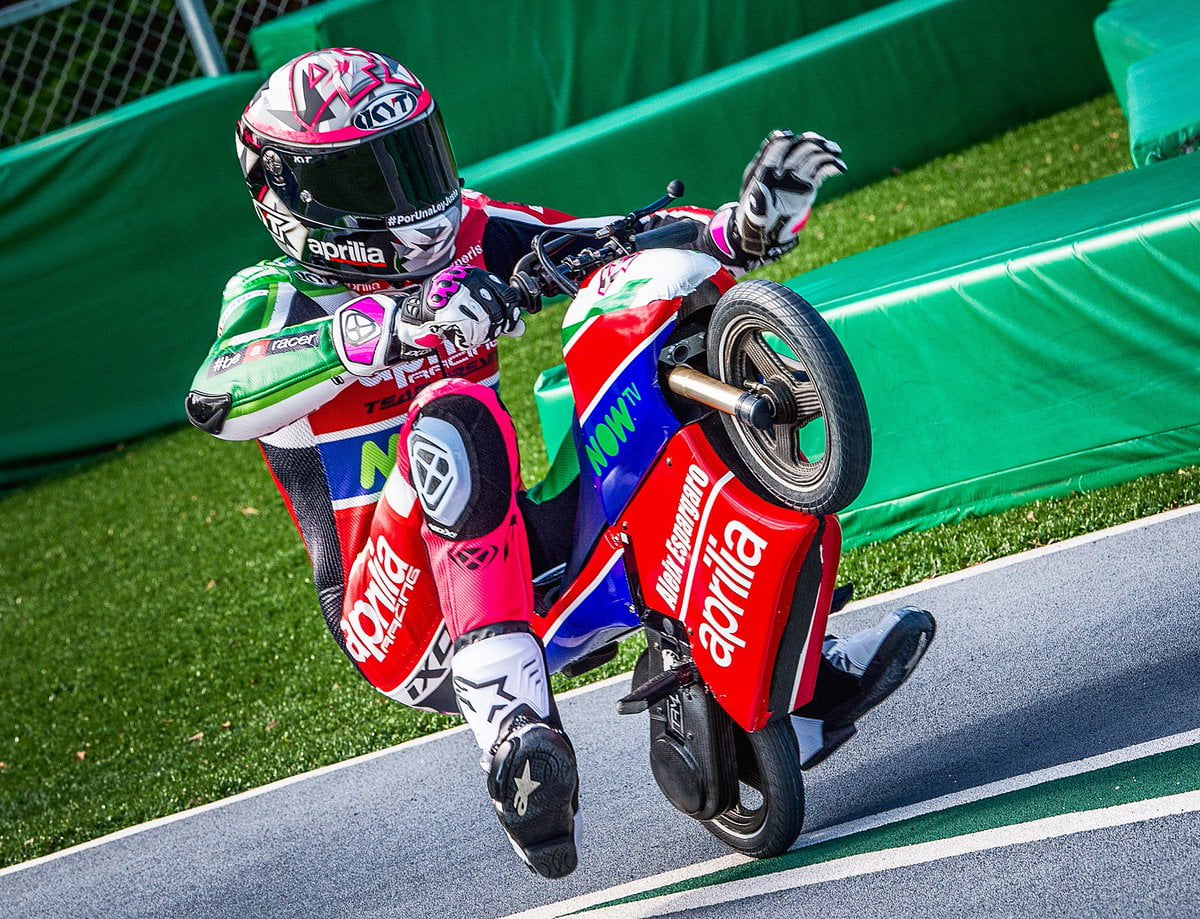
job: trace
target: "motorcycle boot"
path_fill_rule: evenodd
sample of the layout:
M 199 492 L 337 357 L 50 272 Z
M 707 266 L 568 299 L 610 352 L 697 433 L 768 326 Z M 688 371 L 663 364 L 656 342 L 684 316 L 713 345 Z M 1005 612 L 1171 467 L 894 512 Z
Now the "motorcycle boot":
M 464 634 L 457 640 L 452 664 L 453 682 L 460 708 L 482 752 L 480 764 L 488 775 L 487 787 L 499 821 L 515 851 L 533 872 L 550 879 L 568 875 L 577 867 L 579 830 L 577 765 L 574 750 L 562 727 L 550 690 L 543 648 L 526 623 L 509 622 L 487 626 Z
M 822 657 L 812 700 L 794 714 L 793 722 L 800 744 L 802 766 L 808 769 L 821 762 L 856 733 L 856 724 L 866 713 L 886 699 L 902 685 L 916 668 L 935 636 L 936 626 L 934 618 L 928 611 L 914 607 L 905 607 L 884 615 L 876 625 L 844 637 L 827 636 L 822 649 Z

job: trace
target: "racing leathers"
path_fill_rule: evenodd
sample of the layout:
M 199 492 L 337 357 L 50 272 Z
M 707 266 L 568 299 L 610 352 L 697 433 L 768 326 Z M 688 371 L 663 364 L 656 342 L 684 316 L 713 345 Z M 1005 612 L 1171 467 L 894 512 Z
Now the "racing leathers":
M 499 367 L 495 340 L 472 342 L 450 334 L 420 341 L 424 348 L 400 351 L 394 364 L 368 376 L 355 375 L 335 347 L 334 312 L 368 293 L 399 296 L 411 292 L 381 289 L 380 282 L 359 286 L 313 271 L 284 256 L 260 263 L 236 274 L 225 289 L 217 337 L 187 396 L 187 415 L 196 426 L 226 440 L 258 439 L 266 462 L 309 553 L 321 609 L 334 640 L 377 690 L 410 706 L 449 712 L 458 710 L 449 664 L 454 641 L 472 630 L 504 622 L 528 622 L 532 609 L 527 539 L 516 502 L 520 481 L 513 426 L 496 399 Z M 551 227 L 600 226 L 612 218 L 580 221 L 544 208 L 497 203 L 464 189 L 462 219 L 451 267 L 484 269 L 506 279 L 535 236 Z M 647 228 L 673 218 L 709 222 L 712 211 L 683 208 L 647 219 Z M 396 519 L 418 519 L 425 545 L 403 545 Z M 412 609 L 442 609 L 442 617 L 405 616 Z M 731 259 L 703 235 L 699 244 L 727 262 Z M 351 271 L 359 254 L 349 250 L 339 255 Z M 415 562 L 428 553 L 428 568 Z

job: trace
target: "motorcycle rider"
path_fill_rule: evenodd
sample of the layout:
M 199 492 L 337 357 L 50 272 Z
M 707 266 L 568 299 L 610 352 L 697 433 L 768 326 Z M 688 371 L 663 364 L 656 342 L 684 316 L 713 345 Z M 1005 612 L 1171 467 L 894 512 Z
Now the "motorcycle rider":
M 575 757 L 552 699 L 542 645 L 532 632 L 532 565 L 514 428 L 498 397 L 497 336 L 519 336 L 524 328 L 513 292 L 504 282 L 537 233 L 553 227 L 601 226 L 614 218 L 581 221 L 542 207 L 498 203 L 461 186 L 439 108 L 413 73 L 386 56 L 357 49 L 328 49 L 300 56 L 273 73 L 247 106 L 237 125 L 236 149 L 256 212 L 284 255 L 239 271 L 226 286 L 216 339 L 185 401 L 191 423 L 225 440 L 256 439 L 308 552 L 320 604 L 333 639 L 377 690 L 414 708 L 462 712 L 475 737 L 499 821 L 517 853 L 541 876 L 562 877 L 577 866 L 578 787 Z M 684 218 L 703 225 L 696 246 L 738 273 L 781 256 L 795 245 L 821 182 L 844 169 L 838 146 L 816 134 L 771 133 L 745 171 L 739 198 L 714 212 L 682 207 L 648 217 L 645 228 Z M 805 714 L 836 729 L 806 752 L 827 755 L 843 729 L 902 682 L 932 636 L 932 623 L 904 612 L 855 637 L 828 640 L 816 697 Z M 437 621 L 421 621 L 413 595 L 436 591 Z M 417 520 L 424 553 L 403 551 L 405 525 Z

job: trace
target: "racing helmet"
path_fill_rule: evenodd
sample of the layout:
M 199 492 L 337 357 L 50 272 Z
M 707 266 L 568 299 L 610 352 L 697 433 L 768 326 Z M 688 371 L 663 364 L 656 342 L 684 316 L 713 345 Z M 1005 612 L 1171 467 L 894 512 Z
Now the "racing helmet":
M 388 282 L 427 276 L 451 262 L 462 214 L 461 184 L 439 111 L 430 93 L 412 73 L 390 57 L 359 49 L 338 47 L 304 54 L 273 72 L 247 106 L 237 125 L 237 152 L 257 214 L 281 250 L 310 268 L 360 282 Z

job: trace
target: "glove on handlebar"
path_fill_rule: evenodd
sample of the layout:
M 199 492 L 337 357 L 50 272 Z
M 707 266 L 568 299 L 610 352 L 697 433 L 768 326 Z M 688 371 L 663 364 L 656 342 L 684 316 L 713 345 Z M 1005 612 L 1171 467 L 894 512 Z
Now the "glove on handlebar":
M 764 140 L 757 154 L 745 170 L 737 206 L 726 225 L 736 233 L 733 241 L 744 256 L 760 262 L 781 256 L 796 245 L 797 236 L 807 220 L 819 187 L 827 178 L 846 171 L 839 145 L 811 131 L 796 137 L 791 131 L 774 131 Z
M 442 270 L 424 281 L 418 291 L 406 298 L 401 311 L 401 320 L 397 327 L 397 335 L 403 343 L 418 348 L 435 347 L 438 338 L 461 348 L 475 347 L 499 336 L 520 337 L 525 327 L 520 315 L 521 295 L 496 275 L 481 269 L 466 267 L 453 267 Z
M 358 376 L 370 376 L 418 352 L 428 352 L 444 341 L 459 348 L 475 347 L 501 335 L 517 337 L 524 332 L 524 324 L 520 317 L 520 294 L 495 275 L 481 269 L 454 267 L 441 271 L 427 279 L 413 292 L 397 297 L 373 294 L 351 300 L 337 309 L 333 317 L 333 341 L 337 354 L 348 371 Z

